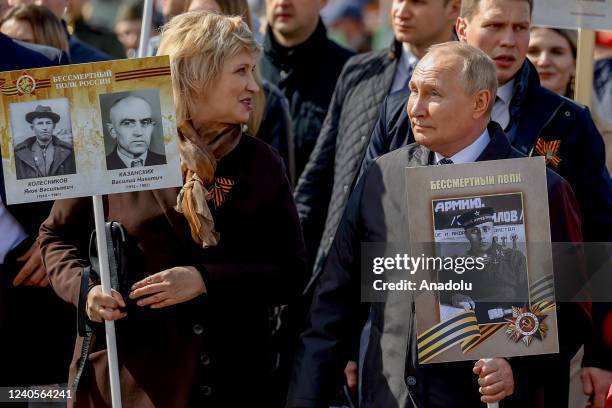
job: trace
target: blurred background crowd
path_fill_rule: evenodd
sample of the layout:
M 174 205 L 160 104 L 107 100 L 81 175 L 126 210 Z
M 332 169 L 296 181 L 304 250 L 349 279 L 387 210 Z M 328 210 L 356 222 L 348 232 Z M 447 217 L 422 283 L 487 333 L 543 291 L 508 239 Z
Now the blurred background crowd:
M 0 31 L 10 37 L 38 44 L 48 45 L 69 52 L 72 63 L 136 57 L 141 30 L 144 0 L 0 0 Z M 340 45 L 356 53 L 361 53 L 388 48 L 393 41 L 393 33 L 390 14 L 392 0 L 328 0 L 321 12 L 321 18 L 327 29 L 327 36 Z M 544 86 L 569 98 L 573 98 L 576 55 L 577 32 L 572 30 L 531 28 L 536 32 L 532 35 L 528 57 L 537 67 Z M 600 119 L 612 122 L 612 85 L 610 67 L 612 59 L 612 32 L 596 32 L 594 92 L 594 110 L 600 115 Z M 152 23 L 151 37 L 155 37 L 158 31 L 169 18 L 188 9 L 206 8 L 215 1 L 156 0 Z M 263 43 L 266 29 L 266 0 L 248 0 L 254 30 L 257 40 Z M 157 50 L 154 45 L 147 52 L 151 55 Z M 68 42 L 63 34 L 65 29 L 69 33 Z M 606 133 L 606 127 L 602 124 L 602 132 Z

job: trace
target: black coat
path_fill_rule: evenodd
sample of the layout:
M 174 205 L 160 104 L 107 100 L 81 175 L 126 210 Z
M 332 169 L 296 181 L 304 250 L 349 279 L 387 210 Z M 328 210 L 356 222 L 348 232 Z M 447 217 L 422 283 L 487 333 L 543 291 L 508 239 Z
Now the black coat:
M 46 46 L 32 44 L 12 39 L 5 35 L 0 33 L 0 52 L 2 56 L 0 60 L 0 71 L 6 71 L 29 68 L 38 68 L 53 65 L 63 65 L 69 63 L 68 57 L 65 52 L 58 49 Z
M 598 242 L 612 241 L 612 181 L 605 165 L 605 154 L 603 140 L 595 126 L 588 109 L 550 91 L 540 85 L 538 75 L 533 65 L 526 61 L 516 77 L 514 95 L 510 105 L 511 126 L 507 132 L 512 140 L 511 145 L 525 155 L 534 156 L 540 155 L 536 150 L 536 141 L 540 138 L 547 142 L 559 140 L 560 146 L 557 155 L 560 160 L 558 165 L 551 161 L 547 165 L 568 181 L 575 192 L 581 210 L 583 222 L 583 233 L 585 241 Z M 364 169 L 374 158 L 400 147 L 414 142 L 406 110 L 407 91 L 402 91 L 388 97 L 381 111 L 381 115 L 373 133 L 363 167 Z
M 279 157 L 262 141 L 243 135 L 237 147 L 219 161 L 215 175 L 236 182 L 219 205 L 209 204 L 220 239 L 217 246 L 204 249 L 192 240 L 190 229 L 184 216 L 175 210 L 179 188 L 124 193 L 105 196 L 105 217 L 122 223 L 136 249 L 131 253 L 126 278 L 130 282 L 175 266 L 193 265 L 202 273 L 207 293 L 185 302 L 155 311 L 137 306 L 127 299 L 129 316 L 116 322 L 123 401 L 125 407 L 186 407 L 189 401 L 205 407 L 271 406 L 270 371 L 275 362 L 270 337 L 269 308 L 299 297 L 305 278 L 305 263 L 302 236 L 286 173 Z M 41 227 L 41 246 L 54 289 L 65 301 L 77 305 L 81 271 L 86 264 L 87 236 L 93 225 L 90 199 L 57 200 L 49 217 Z M 81 380 L 77 397 L 80 406 L 110 406 L 107 353 L 103 335 L 96 335 L 91 345 L 91 375 Z M 70 373 L 71 381 L 76 372 L 82 340 L 78 337 Z
M 107 170 L 122 169 L 127 167 L 123 161 L 119 156 L 117 152 L 117 147 L 108 155 L 106 157 Z M 166 159 L 165 155 L 158 154 L 149 150 L 147 153 L 147 157 L 144 166 L 162 165 L 166 164 Z
M 412 144 L 378 158 L 358 184 L 351 197 L 335 238 L 324 270 L 317 284 L 306 331 L 302 336 L 301 343 L 296 359 L 287 407 L 323 407 L 342 379 L 344 367 L 348 359 L 354 359 L 361 329 L 367 316 L 360 298 L 362 243 L 387 243 L 408 242 L 406 196 L 404 170 L 405 166 L 421 166 L 429 164 L 431 152 L 420 145 Z M 473 362 L 437 364 L 419 366 L 416 361 L 416 335 L 413 302 L 405 300 L 412 292 L 397 292 L 400 299 L 388 298 L 386 303 L 373 303 L 370 315 L 372 324 L 362 377 L 362 407 L 411 407 L 410 398 L 415 398 L 418 407 L 439 408 L 460 408 L 479 407 L 478 387 L 472 370 Z M 573 195 L 567 182 L 549 169 L 547 175 L 552 237 L 554 241 L 565 242 L 580 238 L 580 222 Z M 477 161 L 517 158 L 523 156 L 511 147 L 498 125 L 492 121 L 488 128 L 492 139 Z M 533 407 L 533 400 L 528 400 L 504 406 Z M 515 381 L 526 371 L 519 362 L 516 366 Z M 555 279 L 566 278 L 558 275 L 555 269 Z
M 62 23 L 64 27 L 65 34 L 69 44 L 70 58 L 73 64 L 104 61 L 112 59 L 109 55 L 85 43 L 75 36 L 70 34 L 67 28 L 66 22 L 62 20 Z
M 337 84 L 324 125 L 307 166 L 298 182 L 295 194 L 296 202 L 303 228 L 309 263 L 314 265 L 313 278 L 320 273 L 350 193 L 352 191 L 361 160 L 380 111 L 380 107 L 392 84 L 401 50 L 400 43 L 394 43 L 391 49 L 370 52 L 352 57 L 347 63 Z
M 68 367 L 71 357 L 75 326 L 74 309 L 58 298 L 50 287 L 40 288 L 26 286 L 14 287 L 11 282 L 21 266 L 14 263 L 14 258 L 23 254 L 38 235 L 38 228 L 49 213 L 52 202 L 41 202 L 6 206 L 11 215 L 19 222 L 29 236 L 27 242 L 19 246 L 0 269 L 0 368 L 0 385 L 37 385 L 67 382 Z M 34 68 L 65 64 L 69 63 L 66 53 L 54 48 L 13 40 L 0 33 L 0 71 Z M 0 195 L 6 204 L 2 166 L 0 166 Z
M 280 89 L 288 99 L 290 107 L 293 124 L 296 176 L 300 175 L 306 164 L 320 132 L 339 75 L 345 63 L 353 53 L 328 39 L 325 25 L 320 21 L 314 33 L 303 43 L 291 48 L 284 47 L 276 41 L 270 27 L 268 27 L 261 63 L 262 76 Z
M 605 59 L 602 59 L 595 62 L 594 73 L 594 87 L 595 93 L 599 102 L 599 108 L 598 113 L 609 122 L 612 122 L 612 58 Z
M 14 151 L 15 155 L 16 177 L 19 180 L 39 177 L 43 177 L 41 172 L 35 161 L 31 148 L 36 141 L 36 137 L 32 136 L 14 147 Z M 53 161 L 50 167 L 48 176 L 68 175 L 76 173 L 75 159 L 72 145 L 66 143 L 53 135 L 51 143 L 54 147 Z
M 291 120 L 289 104 L 286 98 L 280 90 L 273 84 L 266 80 L 262 83 L 266 99 L 266 105 L 261 124 L 256 136 L 260 139 L 265 141 L 277 150 L 285 165 L 292 186 L 295 186 L 295 158 L 294 154 L 292 120 Z

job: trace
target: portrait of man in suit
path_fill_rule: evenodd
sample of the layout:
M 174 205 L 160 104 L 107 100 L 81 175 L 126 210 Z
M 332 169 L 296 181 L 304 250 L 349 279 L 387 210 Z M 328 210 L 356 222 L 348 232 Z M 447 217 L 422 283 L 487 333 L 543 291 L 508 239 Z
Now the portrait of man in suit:
M 151 150 L 151 143 L 157 123 L 151 104 L 143 97 L 133 94 L 128 94 L 115 100 L 110 107 L 108 113 L 108 120 L 105 125 L 109 136 L 115 142 L 115 146 L 106 157 L 107 169 L 111 170 L 135 167 L 161 165 L 167 164 L 165 154 L 160 154 Z

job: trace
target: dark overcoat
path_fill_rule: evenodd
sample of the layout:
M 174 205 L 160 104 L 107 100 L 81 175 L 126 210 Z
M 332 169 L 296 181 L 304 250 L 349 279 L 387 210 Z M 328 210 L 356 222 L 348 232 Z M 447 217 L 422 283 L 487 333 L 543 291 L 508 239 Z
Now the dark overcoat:
M 355 359 L 361 330 L 367 316 L 360 298 L 362 243 L 397 243 L 408 242 L 407 202 L 404 175 L 404 167 L 423 166 L 430 163 L 432 153 L 423 146 L 412 144 L 378 158 L 357 186 L 351 197 L 335 238 L 324 270 L 317 284 L 308 322 L 297 354 L 287 407 L 323 407 L 332 396 L 343 377 L 343 369 L 349 359 Z M 475 376 L 472 372 L 473 362 L 423 365 L 417 364 L 414 302 L 408 301 L 413 292 L 398 292 L 397 296 L 389 296 L 385 303 L 373 303 L 370 313 L 371 325 L 362 378 L 362 407 L 414 408 L 413 399 L 418 407 L 439 408 L 464 408 L 480 406 L 478 388 Z M 564 242 L 580 240 L 580 220 L 574 196 L 567 182 L 550 169 L 547 174 L 552 240 Z M 495 122 L 491 122 L 488 129 L 492 139 L 477 161 L 481 161 L 521 157 L 509 144 L 504 134 Z M 526 403 L 517 402 L 510 406 L 520 407 L 535 406 L 531 400 Z M 565 281 L 572 276 L 556 276 L 556 281 Z M 528 372 L 519 364 L 516 372 Z M 516 373 L 515 381 L 522 376 Z
M 0 386 L 20 386 L 65 383 L 67 379 L 67 371 L 70 359 L 75 322 L 73 315 L 73 308 L 58 298 L 50 287 L 13 286 L 13 280 L 23 264 L 16 262 L 16 258 L 23 256 L 37 236 L 39 226 L 49 213 L 52 202 L 40 202 L 6 206 L 7 210 L 23 228 L 29 238 L 11 252 L 0 267 L 0 368 Z M 59 49 L 15 40 L 0 33 L 0 71 L 35 68 L 59 65 L 70 63 L 67 54 Z M 0 165 L 0 196 L 6 204 L 3 171 Z
M 31 148 L 32 144 L 36 142 L 36 137 L 32 136 L 16 146 L 14 151 L 15 155 L 16 175 L 18 180 L 31 178 L 42 177 L 39 169 L 34 160 Z M 76 169 L 74 152 L 72 146 L 53 136 L 51 143 L 54 145 L 54 152 L 53 159 L 48 176 L 52 176 L 67 175 L 76 173 Z
M 208 293 L 187 302 L 157 310 L 128 305 L 128 316 L 116 323 L 122 399 L 124 407 L 183 407 L 193 404 L 204 406 L 270 406 L 268 401 L 272 393 L 268 383 L 274 355 L 270 342 L 269 308 L 298 297 L 305 279 L 305 262 L 302 236 L 288 181 L 280 158 L 264 142 L 243 135 L 239 145 L 219 162 L 215 182 L 230 187 L 217 207 L 211 204 L 216 229 L 220 234 L 220 244 L 205 250 L 194 243 L 184 216 L 175 210 L 178 188 L 118 194 L 105 196 L 105 219 L 119 221 L 126 227 L 130 241 L 137 246 L 130 258 L 128 279 L 135 280 L 175 266 L 192 265 L 201 271 Z M 41 229 L 41 244 L 50 279 L 55 290 L 65 301 L 77 305 L 82 270 L 87 264 L 87 244 L 93 225 L 90 198 L 57 201 Z M 92 351 L 88 358 L 91 368 L 90 375 L 82 378 L 76 398 L 76 405 L 93 407 L 110 406 L 107 353 L 103 334 L 93 338 Z M 82 340 L 78 337 L 70 372 L 70 382 L 74 381 Z
M 289 103 L 293 127 L 296 178 L 300 175 L 304 168 L 314 147 L 328 109 L 337 80 L 345 63 L 354 53 L 338 45 L 327 37 L 327 32 L 324 23 L 320 20 L 315 30 L 306 41 L 293 47 L 285 47 L 277 42 L 270 27 L 268 27 L 263 45 L 264 49 L 261 60 L 261 67 L 262 77 L 278 87 L 285 95 Z
M 324 123 L 309 160 L 298 182 L 295 193 L 296 203 L 303 228 L 309 263 L 313 264 L 313 277 L 310 282 L 315 282 L 322 268 L 355 181 L 367 145 L 380 111 L 380 106 L 392 85 L 402 48 L 400 42 L 394 41 L 393 45 L 387 49 L 356 55 L 347 62 L 338 80 Z

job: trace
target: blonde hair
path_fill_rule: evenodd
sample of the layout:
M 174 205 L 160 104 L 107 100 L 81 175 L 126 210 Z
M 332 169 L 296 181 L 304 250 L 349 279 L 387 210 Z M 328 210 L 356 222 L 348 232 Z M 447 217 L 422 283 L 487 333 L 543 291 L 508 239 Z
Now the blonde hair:
M 177 118 L 177 126 L 181 126 L 184 122 L 190 119 L 190 108 L 194 108 L 197 104 L 201 94 L 209 89 L 213 81 L 220 75 L 227 60 L 246 50 L 257 54 L 260 49 L 246 23 L 239 17 L 231 17 L 203 11 L 193 11 L 176 16 L 162 28 L 160 44 L 157 55 L 169 55 L 173 82 L 173 87 Z
M 259 67 L 256 68 L 255 79 L 260 89 L 253 97 L 253 110 L 247 123 L 249 131 L 253 136 L 256 136 L 262 122 L 266 104 L 266 99 Z M 214 0 L 219 7 L 222 15 L 239 16 L 247 23 L 250 30 L 253 31 L 253 26 L 252 17 L 247 0 Z M 184 10 L 188 11 L 194 0 L 186 0 Z
M 69 44 L 61 22 L 52 11 L 45 7 L 31 4 L 15 6 L 7 11 L 0 22 L 0 26 L 11 19 L 28 22 L 32 28 L 33 35 L 35 44 L 50 46 L 57 48 L 69 53 Z

